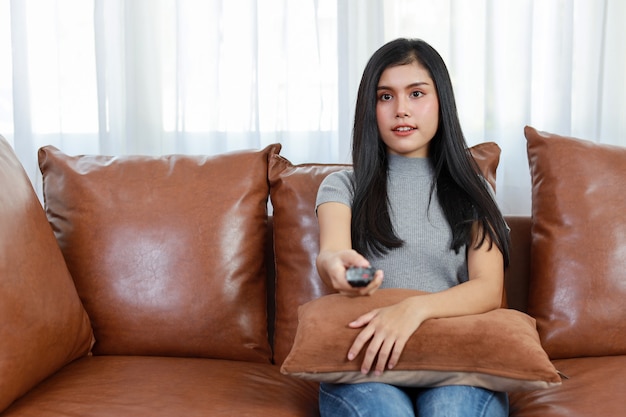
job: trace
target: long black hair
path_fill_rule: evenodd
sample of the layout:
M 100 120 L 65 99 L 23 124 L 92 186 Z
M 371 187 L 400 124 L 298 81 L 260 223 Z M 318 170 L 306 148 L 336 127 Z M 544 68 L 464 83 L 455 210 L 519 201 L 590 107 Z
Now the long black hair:
M 495 244 L 503 254 L 505 268 L 509 262 L 509 237 L 508 228 L 475 161 L 469 151 L 459 122 L 452 85 L 446 65 L 438 52 L 423 40 L 400 38 L 385 44 L 372 55 L 364 70 L 358 92 L 353 130 L 352 155 L 354 174 L 354 196 L 351 229 L 353 247 L 366 256 L 373 254 L 381 255 L 404 244 L 396 234 L 391 223 L 387 190 L 387 177 L 388 163 L 386 146 L 380 137 L 376 118 L 377 88 L 382 72 L 389 67 L 417 63 L 427 70 L 435 85 L 439 103 L 439 123 L 437 131 L 429 145 L 429 157 L 435 173 L 431 191 L 431 200 L 435 193 L 452 231 L 451 248 L 458 253 L 463 245 L 480 247 L 488 236 L 491 244 Z M 472 242 L 474 225 L 480 226 L 481 234 Z

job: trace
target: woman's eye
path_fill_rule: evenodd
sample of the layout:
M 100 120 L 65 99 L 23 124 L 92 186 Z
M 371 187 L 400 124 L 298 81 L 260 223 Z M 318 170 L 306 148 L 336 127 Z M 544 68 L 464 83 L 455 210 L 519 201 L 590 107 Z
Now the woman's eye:
M 412 97 L 419 97 L 423 95 L 424 94 L 420 91 L 415 91 L 411 93 Z
M 382 101 L 386 101 L 391 100 L 392 96 L 389 94 L 381 94 L 380 99 Z

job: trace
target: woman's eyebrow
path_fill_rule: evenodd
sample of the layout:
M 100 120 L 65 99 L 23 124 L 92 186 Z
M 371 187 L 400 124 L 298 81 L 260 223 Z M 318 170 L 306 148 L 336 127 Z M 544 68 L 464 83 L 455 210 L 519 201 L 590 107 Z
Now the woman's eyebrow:
M 405 89 L 423 86 L 425 85 L 429 85 L 429 83 L 425 81 L 418 81 L 420 82 L 415 82 L 410 84 L 405 87 Z M 382 85 L 377 87 L 377 90 L 392 90 L 395 88 L 391 87 Z

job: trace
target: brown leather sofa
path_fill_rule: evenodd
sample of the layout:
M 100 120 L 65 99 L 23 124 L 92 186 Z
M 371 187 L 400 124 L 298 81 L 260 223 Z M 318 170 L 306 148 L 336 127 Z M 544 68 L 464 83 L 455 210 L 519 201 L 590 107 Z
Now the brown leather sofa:
M 316 384 L 280 374 L 280 364 L 288 353 L 297 323 L 297 306 L 328 292 L 317 276 L 313 267 L 317 246 L 313 200 L 319 180 L 339 167 L 313 164 L 294 166 L 276 154 L 280 148 L 271 145 L 267 149 L 212 157 L 70 157 L 49 146 L 39 153 L 43 175 L 45 211 L 7 141 L 0 137 L 0 381 L 0 417 L 115 416 L 318 416 Z M 511 394 L 511 415 L 521 417 L 622 416 L 625 408 L 626 357 L 618 355 L 555 360 L 558 369 L 569 377 L 558 388 Z M 509 306 L 526 312 L 530 277 L 531 217 L 508 217 L 514 247 L 511 266 L 505 277 Z M 271 194 L 272 210 L 268 216 L 265 204 Z

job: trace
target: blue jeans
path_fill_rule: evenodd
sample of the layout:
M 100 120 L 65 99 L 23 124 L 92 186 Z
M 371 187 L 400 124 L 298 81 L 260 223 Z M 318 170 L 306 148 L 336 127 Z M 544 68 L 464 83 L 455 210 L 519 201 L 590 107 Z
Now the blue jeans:
M 469 386 L 449 386 L 417 389 L 403 388 L 381 383 L 337 384 L 331 384 L 321 383 L 320 388 L 319 402 L 321 417 L 447 417 L 508 417 L 508 394 Z

